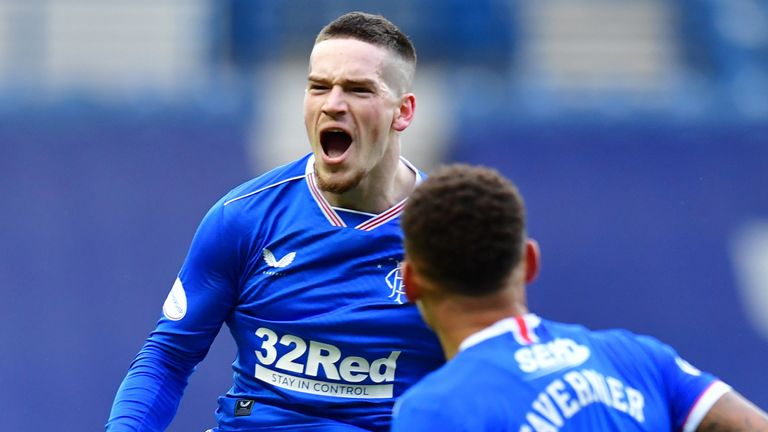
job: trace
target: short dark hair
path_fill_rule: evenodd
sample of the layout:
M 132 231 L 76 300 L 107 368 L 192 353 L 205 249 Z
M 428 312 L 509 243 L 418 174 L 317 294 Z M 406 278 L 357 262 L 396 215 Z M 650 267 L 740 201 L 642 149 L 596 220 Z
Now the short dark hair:
M 414 67 L 416 63 L 416 54 L 414 45 L 408 37 L 396 26 L 381 15 L 375 15 L 362 12 L 349 12 L 339 17 L 324 27 L 319 33 L 316 39 L 315 44 L 325 40 L 339 38 L 351 38 L 389 49 L 397 54 Z
M 408 200 L 401 218 L 406 254 L 423 275 L 453 293 L 471 296 L 479 296 L 500 290 L 522 258 L 525 239 L 525 207 L 521 196 L 514 184 L 494 169 L 463 164 L 454 164 L 439 168 L 418 186 Z

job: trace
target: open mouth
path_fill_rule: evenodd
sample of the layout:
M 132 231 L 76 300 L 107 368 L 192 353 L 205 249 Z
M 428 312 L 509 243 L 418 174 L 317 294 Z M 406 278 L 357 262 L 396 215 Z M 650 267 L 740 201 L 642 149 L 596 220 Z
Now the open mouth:
M 320 141 L 324 154 L 330 158 L 336 158 L 342 156 L 349 148 L 352 142 L 352 137 L 346 132 L 339 129 L 332 129 L 321 132 Z

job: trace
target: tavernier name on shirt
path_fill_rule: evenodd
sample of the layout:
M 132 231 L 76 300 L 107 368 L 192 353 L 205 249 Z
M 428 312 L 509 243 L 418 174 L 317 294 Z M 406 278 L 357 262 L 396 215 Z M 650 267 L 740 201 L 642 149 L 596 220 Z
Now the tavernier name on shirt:
M 537 395 L 525 416 L 526 422 L 520 427 L 519 432 L 555 432 L 583 408 L 594 403 L 600 403 L 629 415 L 641 423 L 645 422 L 644 407 L 644 397 L 640 391 L 628 385 L 618 378 L 604 375 L 592 369 L 584 368 L 570 371 L 559 377 L 554 379 Z M 568 338 L 558 338 L 550 342 L 521 347 L 515 353 L 515 358 L 522 371 L 526 373 L 525 379 L 536 379 L 569 368 L 574 368 L 584 363 L 590 356 L 590 349 Z

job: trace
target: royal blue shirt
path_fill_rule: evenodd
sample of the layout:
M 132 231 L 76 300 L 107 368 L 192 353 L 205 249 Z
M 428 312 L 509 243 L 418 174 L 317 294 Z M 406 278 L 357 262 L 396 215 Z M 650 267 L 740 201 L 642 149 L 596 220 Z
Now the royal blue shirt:
M 415 307 L 406 303 L 398 267 L 403 255 L 399 217 L 405 201 L 377 215 L 334 209 L 316 188 L 311 154 L 299 161 L 277 168 L 233 190 L 211 208 L 196 232 L 187 257 L 163 307 L 163 315 L 133 362 L 115 398 L 107 431 L 162 431 L 172 420 L 188 378 L 196 364 L 203 359 L 224 322 L 237 344 L 233 386 L 221 397 L 216 413 L 220 431 L 307 430 L 388 430 L 394 400 L 419 379 L 445 362 L 435 335 L 423 324 Z M 407 163 L 420 179 L 421 174 Z
M 693 431 L 711 407 L 730 387 L 709 374 L 701 372 L 679 357 L 673 349 L 651 337 L 636 335 L 624 330 L 590 331 L 581 326 L 551 322 L 530 314 L 521 317 L 505 319 L 465 339 L 455 357 L 443 367 L 410 389 L 396 404 L 392 431 L 483 431 L 550 432 L 565 431 Z

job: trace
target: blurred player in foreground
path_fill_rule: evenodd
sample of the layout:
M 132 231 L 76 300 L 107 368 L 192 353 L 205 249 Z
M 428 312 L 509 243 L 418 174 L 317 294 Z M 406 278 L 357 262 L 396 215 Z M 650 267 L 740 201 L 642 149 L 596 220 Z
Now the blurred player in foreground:
M 220 431 L 310 430 L 315 431 L 365 431 L 389 429 L 393 400 L 424 375 L 444 363 L 437 339 L 421 320 L 415 307 L 405 302 L 398 266 L 402 258 L 402 236 L 398 221 L 408 195 L 421 178 L 420 172 L 400 156 L 400 135 L 413 120 L 416 99 L 411 90 L 416 61 L 415 49 L 407 37 L 389 21 L 379 16 L 349 12 L 322 29 L 311 52 L 304 106 L 304 119 L 312 153 L 299 160 L 273 170 L 234 189 L 213 206 L 200 225 L 181 270 L 163 307 L 163 316 L 133 362 L 116 395 L 107 428 L 109 432 L 165 430 L 174 415 L 186 383 L 196 364 L 203 359 L 224 322 L 237 343 L 233 387 L 219 399 L 217 414 Z
M 714 376 L 700 371 L 679 357 L 675 350 L 653 338 L 619 330 L 592 332 L 581 326 L 549 321 L 527 311 L 526 286 L 538 275 L 539 246 L 526 236 L 524 204 L 515 186 L 491 169 L 462 165 L 441 168 L 422 183 L 412 194 L 401 219 L 405 240 L 406 257 L 402 269 L 407 297 L 418 305 L 425 321 L 436 331 L 449 363 L 410 389 L 396 404 L 392 431 L 628 431 L 768 431 L 768 416 Z

